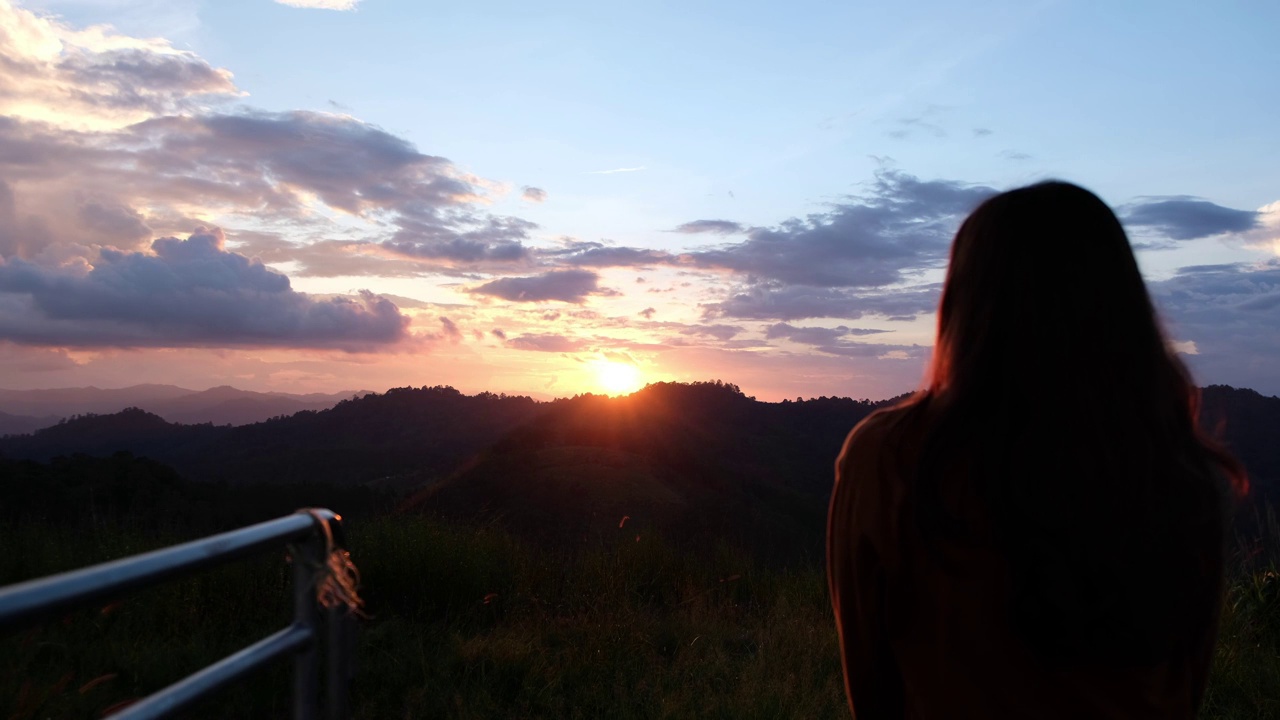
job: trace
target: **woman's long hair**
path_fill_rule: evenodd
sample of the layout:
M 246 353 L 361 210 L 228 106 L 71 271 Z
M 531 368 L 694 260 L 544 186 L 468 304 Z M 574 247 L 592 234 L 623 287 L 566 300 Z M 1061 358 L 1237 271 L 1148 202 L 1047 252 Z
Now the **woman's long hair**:
M 1222 566 L 1223 502 L 1230 489 L 1245 491 L 1242 467 L 1197 427 L 1198 391 L 1163 334 L 1124 230 L 1111 209 L 1091 192 L 1065 182 L 1045 182 L 994 196 L 972 213 L 957 233 L 939 309 L 937 342 L 925 389 L 914 397 L 904 418 L 917 417 L 926 427 L 913 487 L 916 524 L 933 550 L 974 539 L 973 528 L 945 497 L 948 478 L 968 477 L 986 515 L 987 538 L 1008 562 L 1014 628 L 1041 658 L 1058 664 L 1105 661 L 1121 665 L 1150 664 L 1170 655 L 1196 623 L 1206 623 L 1217 607 Z

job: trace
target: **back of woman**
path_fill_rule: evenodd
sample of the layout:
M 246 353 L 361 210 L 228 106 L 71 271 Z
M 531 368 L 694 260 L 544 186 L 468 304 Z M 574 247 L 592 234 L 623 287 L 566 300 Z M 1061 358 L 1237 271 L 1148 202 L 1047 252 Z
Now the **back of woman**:
M 1110 209 L 1093 194 L 1067 183 L 1043 183 L 993 197 L 971 215 L 957 234 L 939 312 L 937 342 L 926 388 L 901 406 L 875 414 L 853 430 L 839 459 L 828 527 L 828 569 L 851 706 L 858 718 L 1052 717 L 1193 718 L 1202 696 L 1214 642 L 1222 579 L 1224 478 L 1244 489 L 1241 468 L 1196 428 L 1195 388 L 1161 332 L 1124 231 Z

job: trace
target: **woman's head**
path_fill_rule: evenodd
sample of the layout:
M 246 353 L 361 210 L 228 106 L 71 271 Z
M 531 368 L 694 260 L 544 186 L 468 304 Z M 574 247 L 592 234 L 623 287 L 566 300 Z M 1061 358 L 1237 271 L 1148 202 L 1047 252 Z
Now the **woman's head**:
M 937 343 L 926 390 L 914 397 L 902 419 L 918 418 L 927 425 L 913 483 L 916 524 L 936 551 L 955 539 L 974 538 L 972 523 L 944 501 L 959 482 L 970 483 L 984 505 L 991 538 L 1009 563 L 1016 625 L 1031 645 L 1047 657 L 1070 661 L 1107 654 L 1145 662 L 1168 652 L 1174 628 L 1211 605 L 1212 538 L 1221 531 L 1219 476 L 1229 477 L 1243 490 L 1245 476 L 1237 463 L 1196 427 L 1197 392 L 1180 360 L 1167 345 L 1125 233 L 1115 214 L 1094 194 L 1065 182 L 1045 182 L 996 195 L 973 212 L 958 231 L 939 309 Z
M 1037 393 L 1056 387 L 1075 393 L 1086 387 L 1106 393 L 1157 374 L 1167 384 L 1172 376 L 1185 377 L 1179 361 L 1168 351 L 1127 237 L 1117 217 L 1098 197 L 1083 188 L 1063 182 L 1046 182 L 1005 192 L 986 201 L 965 220 L 954 241 L 946 283 L 939 309 L 937 346 L 928 384 L 937 391 L 983 392 L 996 386 L 1020 385 L 1012 390 Z

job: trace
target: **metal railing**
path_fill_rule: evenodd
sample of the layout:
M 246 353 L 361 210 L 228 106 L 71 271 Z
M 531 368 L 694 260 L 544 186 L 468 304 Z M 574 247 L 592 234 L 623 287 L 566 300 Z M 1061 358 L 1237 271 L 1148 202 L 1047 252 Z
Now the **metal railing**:
M 329 569 L 327 555 L 341 534 L 340 516 L 326 509 L 304 509 L 292 515 L 178 545 L 77 570 L 20 583 L 0 589 L 0 631 L 31 624 L 73 608 L 118 595 L 285 544 L 291 548 L 295 619 L 288 627 L 110 715 L 113 720 L 146 720 L 168 717 L 201 698 L 284 655 L 294 654 L 293 717 L 297 720 L 318 719 L 320 660 L 317 647 L 321 628 L 321 609 L 317 601 L 318 583 Z M 347 692 L 350 665 L 344 635 L 349 613 L 346 607 L 329 607 L 323 614 L 327 637 L 325 718 L 336 720 L 347 717 Z

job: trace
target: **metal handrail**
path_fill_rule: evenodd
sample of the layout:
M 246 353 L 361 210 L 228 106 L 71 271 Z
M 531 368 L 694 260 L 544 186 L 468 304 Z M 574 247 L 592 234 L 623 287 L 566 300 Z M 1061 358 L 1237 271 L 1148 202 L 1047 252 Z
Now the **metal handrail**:
M 294 619 L 290 626 L 171 685 L 109 716 L 114 720 L 138 720 L 168 717 L 195 701 L 286 654 L 294 653 L 293 712 L 294 720 L 313 720 L 318 717 L 319 660 L 317 650 L 320 615 L 316 594 L 318 574 L 325 571 L 330 538 L 341 536 L 340 516 L 327 509 L 305 509 L 285 517 L 178 545 L 73 571 L 24 582 L 0 589 L 0 631 L 33 623 L 66 610 L 231 561 L 282 544 L 290 544 L 293 557 Z M 326 665 L 326 717 L 335 720 L 346 717 L 348 665 L 339 641 L 347 617 L 343 608 L 332 608 L 325 615 L 330 644 Z

